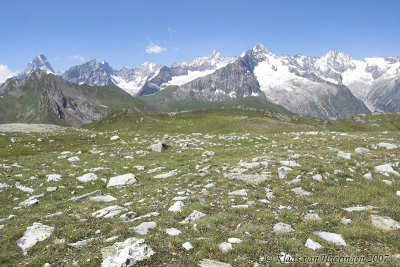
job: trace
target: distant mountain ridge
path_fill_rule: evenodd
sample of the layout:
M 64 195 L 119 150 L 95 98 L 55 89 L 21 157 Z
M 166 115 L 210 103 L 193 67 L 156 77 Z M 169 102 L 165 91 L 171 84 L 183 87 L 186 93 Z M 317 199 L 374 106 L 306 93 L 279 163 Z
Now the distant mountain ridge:
M 375 57 L 358 60 L 352 58 L 348 54 L 332 49 L 327 53 L 319 57 L 311 57 L 304 55 L 286 55 L 278 56 L 269 51 L 262 44 L 258 44 L 253 48 L 245 52 L 239 57 L 224 57 L 220 52 L 214 51 L 209 57 L 199 57 L 191 61 L 164 66 L 147 62 L 136 68 L 125 67 L 120 70 L 115 70 L 106 62 L 100 62 L 92 60 L 84 64 L 72 67 L 62 74 L 63 79 L 78 84 L 118 86 L 133 96 L 143 96 L 156 94 L 172 86 L 174 87 L 166 102 L 177 101 L 187 99 L 196 99 L 200 101 L 223 101 L 236 98 L 251 96 L 263 97 L 275 104 L 281 105 L 292 112 L 307 116 L 315 116 L 333 119 L 340 119 L 354 114 L 365 113 L 376 110 L 391 112 L 400 112 L 400 57 Z M 38 55 L 27 67 L 25 71 L 16 76 L 16 78 L 26 77 L 39 68 L 47 73 L 54 73 L 53 68 L 43 55 Z

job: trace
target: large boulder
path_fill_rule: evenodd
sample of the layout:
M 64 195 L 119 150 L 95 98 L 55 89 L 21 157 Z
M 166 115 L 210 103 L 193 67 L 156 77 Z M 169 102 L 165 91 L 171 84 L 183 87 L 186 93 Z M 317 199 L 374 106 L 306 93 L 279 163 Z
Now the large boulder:
M 137 183 L 137 177 L 131 173 L 128 173 L 128 174 L 111 177 L 107 185 L 107 188 L 115 186 L 121 186 L 133 184 Z
M 170 145 L 160 142 L 158 143 L 152 144 L 147 148 L 155 152 L 162 152 L 167 149 L 170 148 Z
M 144 239 L 138 239 L 133 237 L 127 239 L 123 242 L 118 242 L 113 245 L 109 247 L 103 248 L 101 251 L 103 261 L 101 265 L 103 267 L 126 267 L 133 266 L 137 263 L 141 261 L 149 259 L 155 252 L 145 243 Z
M 54 231 L 54 227 L 47 226 L 40 223 L 33 223 L 33 225 L 27 228 L 27 229 L 24 234 L 24 235 L 21 239 L 17 240 L 17 244 L 22 250 L 24 255 L 28 255 L 27 254 L 28 249 L 34 246 L 37 242 L 42 241 L 50 237 L 53 231 Z

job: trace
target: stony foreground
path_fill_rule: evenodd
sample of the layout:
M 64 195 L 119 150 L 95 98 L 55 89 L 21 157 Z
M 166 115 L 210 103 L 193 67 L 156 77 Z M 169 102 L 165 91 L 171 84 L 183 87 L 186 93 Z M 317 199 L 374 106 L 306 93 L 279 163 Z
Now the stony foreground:
M 362 133 L 309 132 L 262 134 L 239 133 L 210 135 L 202 133 L 166 135 L 135 133 L 98 133 L 81 131 L 73 133 L 0 134 L 0 266 L 17 266 L 22 265 L 45 266 L 132 266 L 137 263 L 148 266 L 264 266 L 289 262 L 324 264 L 332 257 L 372 259 L 372 265 L 391 266 L 400 264 L 400 139 L 398 133 L 382 132 Z M 159 145 L 160 140 L 171 147 Z M 339 266 L 344 263 L 330 263 Z

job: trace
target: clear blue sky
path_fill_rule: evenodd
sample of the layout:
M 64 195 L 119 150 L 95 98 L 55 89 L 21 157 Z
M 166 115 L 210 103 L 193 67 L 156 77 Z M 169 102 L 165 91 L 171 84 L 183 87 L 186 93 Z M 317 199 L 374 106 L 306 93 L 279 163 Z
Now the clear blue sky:
M 276 54 L 295 54 L 299 53 L 315 56 L 320 56 L 332 48 L 349 53 L 354 59 L 372 56 L 400 56 L 400 1 L 371 0 L 291 0 L 262 1 L 194 0 L 125 1 L 121 0 L 108 1 L 94 0 L 0 0 L 0 64 L 8 66 L 12 71 L 23 70 L 28 62 L 39 53 L 45 54 L 56 71 L 64 71 L 70 66 L 80 64 L 94 58 L 108 61 L 112 67 L 119 69 L 123 66 L 135 67 L 146 61 L 167 65 L 210 54 L 215 48 L 227 56 L 238 56 L 244 51 L 250 49 L 259 42 Z M 149 51 L 149 45 L 154 46 Z

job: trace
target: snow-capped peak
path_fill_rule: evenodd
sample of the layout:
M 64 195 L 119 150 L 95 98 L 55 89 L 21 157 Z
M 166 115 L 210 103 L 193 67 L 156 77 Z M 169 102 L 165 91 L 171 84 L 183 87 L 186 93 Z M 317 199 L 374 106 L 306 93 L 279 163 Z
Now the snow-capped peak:
M 267 54 L 271 53 L 260 43 L 257 43 L 253 49 L 252 50 L 254 53 L 259 54 Z
M 20 78 L 24 78 L 29 75 L 38 70 L 41 70 L 45 72 L 46 73 L 54 73 L 54 71 L 52 67 L 45 56 L 42 54 L 38 54 L 27 66 L 24 72 L 20 73 L 15 77 Z

